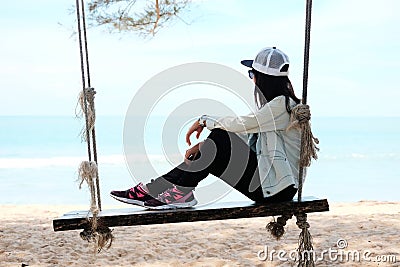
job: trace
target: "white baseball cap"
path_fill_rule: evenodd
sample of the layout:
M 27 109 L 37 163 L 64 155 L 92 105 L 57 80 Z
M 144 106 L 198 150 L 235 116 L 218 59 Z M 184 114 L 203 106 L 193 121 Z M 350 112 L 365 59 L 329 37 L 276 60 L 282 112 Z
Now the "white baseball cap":
M 254 60 L 242 60 L 240 63 L 250 68 L 252 68 L 262 73 L 274 76 L 288 76 L 289 72 L 289 59 L 287 55 L 280 50 L 275 47 L 268 47 L 263 49 L 259 52 Z

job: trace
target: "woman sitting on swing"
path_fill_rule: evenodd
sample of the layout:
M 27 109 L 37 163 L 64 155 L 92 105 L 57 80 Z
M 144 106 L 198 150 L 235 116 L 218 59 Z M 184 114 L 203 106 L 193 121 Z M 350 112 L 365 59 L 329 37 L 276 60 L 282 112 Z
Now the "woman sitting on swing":
M 112 191 L 111 196 L 120 201 L 153 209 L 187 208 L 197 204 L 193 191 L 199 182 L 211 174 L 221 179 L 255 202 L 280 202 L 292 200 L 297 192 L 301 134 L 297 128 L 286 130 L 289 124 L 291 111 L 300 101 L 295 95 L 290 81 L 288 77 L 289 59 L 282 51 L 274 47 L 264 49 L 259 52 L 254 60 L 242 60 L 242 64 L 250 68 L 249 76 L 255 83 L 255 100 L 258 108 L 257 112 L 246 116 L 214 118 L 204 115 L 191 126 L 186 135 L 186 142 L 191 146 L 190 137 L 195 131 L 198 139 L 204 127 L 208 128 L 211 132 L 207 138 L 186 151 L 184 162 L 166 174 L 157 178 L 146 184 L 140 183 L 127 191 Z M 236 133 L 250 133 L 248 143 L 244 142 Z

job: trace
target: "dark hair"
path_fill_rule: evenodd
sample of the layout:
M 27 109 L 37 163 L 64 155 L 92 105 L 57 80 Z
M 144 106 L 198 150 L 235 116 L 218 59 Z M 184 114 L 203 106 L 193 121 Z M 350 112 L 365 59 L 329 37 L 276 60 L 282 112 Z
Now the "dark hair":
M 253 69 L 254 74 L 256 79 L 256 87 L 260 90 L 255 90 L 255 97 L 257 100 L 257 91 L 261 91 L 261 92 L 265 99 L 264 101 L 260 101 L 261 106 L 275 98 L 275 97 L 283 95 L 285 98 L 286 110 L 291 114 L 290 98 L 299 105 L 300 99 L 296 97 L 291 82 L 287 76 L 274 76 L 265 74 Z

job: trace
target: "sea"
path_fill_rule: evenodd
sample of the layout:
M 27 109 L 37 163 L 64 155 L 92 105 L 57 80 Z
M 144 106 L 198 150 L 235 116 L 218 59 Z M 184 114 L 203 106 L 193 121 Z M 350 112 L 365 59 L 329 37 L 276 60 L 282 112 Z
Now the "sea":
M 85 184 L 79 190 L 78 167 L 81 161 L 88 160 L 86 143 L 82 141 L 80 133 L 85 121 L 71 116 L 0 116 L 0 204 L 84 205 L 89 203 L 90 194 Z M 308 169 L 302 195 L 326 198 L 331 202 L 352 202 L 365 200 L 388 201 L 400 201 L 400 176 L 399 172 L 400 160 L 400 117 L 314 117 L 312 121 L 313 134 L 320 140 L 318 158 Z M 103 205 L 119 204 L 108 195 L 111 190 L 126 190 L 139 181 L 149 180 L 170 170 L 179 161 L 167 159 L 160 132 L 153 129 L 162 128 L 165 118 L 154 118 L 151 127 L 154 131 L 146 131 L 146 155 L 139 155 L 137 165 L 127 164 L 124 153 L 124 128 L 125 118 L 116 116 L 98 116 L 96 123 L 96 135 L 101 197 Z M 215 200 L 232 202 L 248 200 L 242 194 L 226 186 L 223 193 Z M 210 176 L 198 185 L 209 190 L 215 184 L 219 183 L 218 178 Z M 186 146 L 182 132 L 173 142 L 180 152 L 182 157 Z M 140 156 L 149 158 L 151 165 L 140 163 Z M 135 168 L 141 168 L 142 178 L 135 177 Z M 201 135 L 204 139 L 207 133 Z

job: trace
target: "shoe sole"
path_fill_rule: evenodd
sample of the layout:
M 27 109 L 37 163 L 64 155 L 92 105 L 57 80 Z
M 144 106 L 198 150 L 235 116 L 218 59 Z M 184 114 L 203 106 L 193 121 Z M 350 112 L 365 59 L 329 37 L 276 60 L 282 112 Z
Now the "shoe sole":
M 115 196 L 111 194 L 110 195 L 111 197 L 121 202 L 128 204 L 136 205 L 138 206 L 145 207 L 144 203 L 145 202 L 136 200 L 130 199 L 128 199 L 120 197 Z
M 144 207 L 150 209 L 155 210 L 172 209 L 176 209 L 189 208 L 194 206 L 199 202 L 195 199 L 193 199 L 193 200 L 189 202 L 180 203 L 176 203 L 166 204 L 161 206 L 151 207 L 153 206 L 148 206 L 144 205 Z

